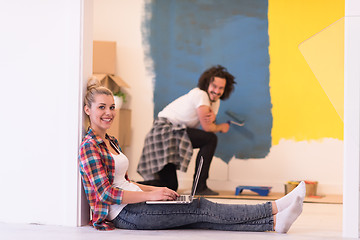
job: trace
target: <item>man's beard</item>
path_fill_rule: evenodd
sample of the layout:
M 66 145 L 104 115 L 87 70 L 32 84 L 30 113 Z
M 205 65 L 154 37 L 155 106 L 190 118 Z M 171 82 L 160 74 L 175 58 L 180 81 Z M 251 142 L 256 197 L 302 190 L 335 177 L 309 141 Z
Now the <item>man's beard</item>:
M 210 92 L 211 95 L 219 96 L 220 98 L 221 94 L 218 94 L 214 92 Z M 212 100 L 209 94 L 209 98 L 211 102 L 215 102 L 217 100 Z

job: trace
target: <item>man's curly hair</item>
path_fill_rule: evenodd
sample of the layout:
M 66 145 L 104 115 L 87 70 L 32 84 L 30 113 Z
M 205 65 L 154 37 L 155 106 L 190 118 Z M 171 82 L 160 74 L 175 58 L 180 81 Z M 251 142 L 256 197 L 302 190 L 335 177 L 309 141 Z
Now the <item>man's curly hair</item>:
M 207 92 L 208 90 L 209 85 L 213 80 L 214 82 L 214 77 L 217 77 L 226 79 L 226 83 L 223 95 L 219 98 L 222 100 L 225 100 L 229 98 L 231 93 L 234 89 L 234 84 L 236 84 L 235 80 L 234 82 L 235 77 L 231 74 L 228 72 L 226 68 L 220 65 L 218 65 L 211 67 L 203 72 L 198 81 L 198 88 Z

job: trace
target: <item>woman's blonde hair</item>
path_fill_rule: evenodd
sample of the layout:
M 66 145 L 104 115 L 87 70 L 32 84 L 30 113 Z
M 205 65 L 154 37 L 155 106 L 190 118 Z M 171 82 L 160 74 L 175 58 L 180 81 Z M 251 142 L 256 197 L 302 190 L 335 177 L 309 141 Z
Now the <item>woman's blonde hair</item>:
M 113 95 L 112 91 L 105 87 L 101 85 L 100 81 L 95 77 L 93 76 L 88 80 L 87 87 L 87 91 L 84 100 L 84 106 L 88 106 L 90 108 L 92 104 L 95 100 L 95 96 L 99 94 L 103 94 L 111 96 L 113 96 Z

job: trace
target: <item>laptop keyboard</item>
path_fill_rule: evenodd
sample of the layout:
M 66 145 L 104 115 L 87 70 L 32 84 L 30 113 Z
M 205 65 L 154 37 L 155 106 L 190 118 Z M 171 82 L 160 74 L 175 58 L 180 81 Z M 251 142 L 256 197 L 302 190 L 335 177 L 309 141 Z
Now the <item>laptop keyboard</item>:
M 187 200 L 187 196 L 185 195 L 179 195 L 181 196 L 177 197 L 176 201 L 186 201 Z

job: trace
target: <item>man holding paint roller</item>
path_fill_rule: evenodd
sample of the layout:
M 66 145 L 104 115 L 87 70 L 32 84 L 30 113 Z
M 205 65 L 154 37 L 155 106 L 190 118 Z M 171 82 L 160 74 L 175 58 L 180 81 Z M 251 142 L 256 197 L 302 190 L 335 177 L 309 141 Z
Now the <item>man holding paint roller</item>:
M 198 81 L 198 86 L 186 94 L 178 98 L 169 104 L 160 112 L 155 120 L 152 128 L 146 137 L 142 154 L 137 170 L 145 181 L 140 183 L 150 185 L 161 186 L 165 186 L 176 191 L 178 187 L 178 183 L 176 170 L 186 171 L 192 155 L 193 148 L 200 148 L 196 160 L 195 173 L 197 170 L 201 155 L 204 161 L 196 192 L 197 195 L 218 195 L 218 193 L 208 188 L 206 182 L 209 172 L 211 162 L 214 155 L 217 144 L 217 139 L 216 132 L 227 133 L 231 122 L 217 124 L 215 121 L 220 105 L 220 100 L 227 100 L 234 89 L 235 77 L 229 73 L 225 67 L 218 65 L 206 70 L 200 77 Z

